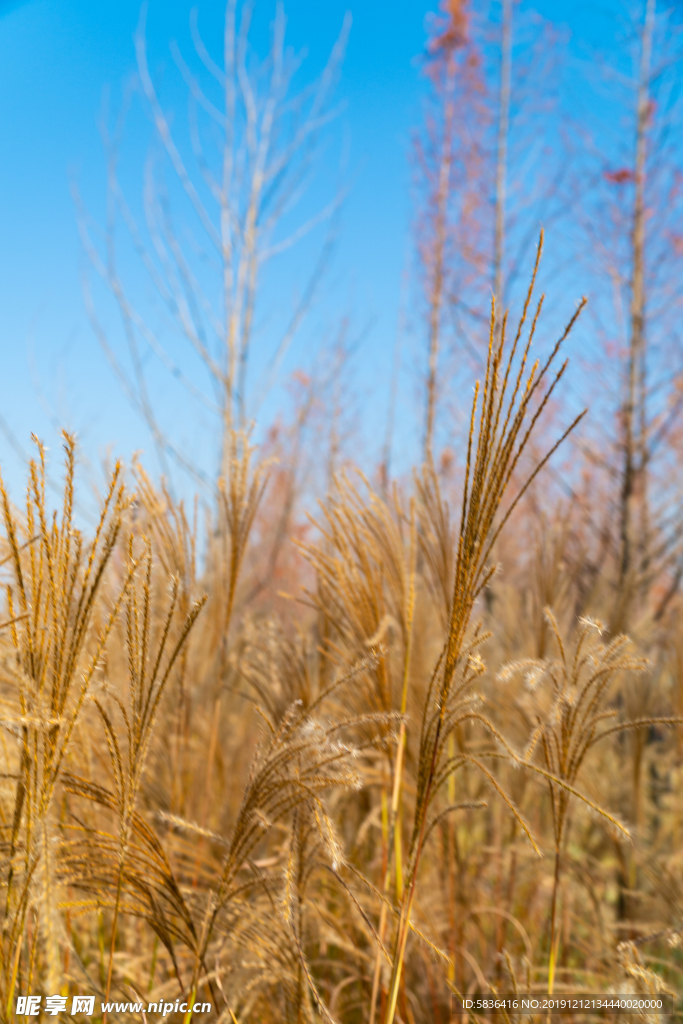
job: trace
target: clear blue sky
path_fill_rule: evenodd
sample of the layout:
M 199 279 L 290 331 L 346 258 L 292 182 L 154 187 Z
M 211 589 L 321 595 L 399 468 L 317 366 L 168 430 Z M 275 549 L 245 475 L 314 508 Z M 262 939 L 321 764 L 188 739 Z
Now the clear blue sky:
M 133 36 L 140 13 L 139 0 L 36 0 L 0 2 L 0 339 L 4 377 L 0 413 L 24 449 L 33 430 L 55 447 L 58 424 L 78 431 L 89 459 L 97 462 L 107 451 L 126 458 L 150 440 L 127 404 L 93 336 L 84 311 L 80 279 L 84 263 L 69 182 L 75 178 L 91 211 L 102 220 L 105 170 L 97 123 L 105 87 L 110 86 L 114 106 L 135 67 Z M 303 79 L 319 70 L 338 33 L 347 9 L 351 9 L 353 23 L 338 96 L 347 104 L 339 122 L 338 139 L 348 144 L 351 191 L 343 214 L 341 239 L 331 279 L 339 307 L 350 309 L 358 329 L 369 323 L 358 384 L 360 404 L 377 406 L 379 423 L 384 415 L 398 311 L 401 275 L 411 254 L 410 135 L 419 118 L 423 85 L 417 60 L 425 40 L 425 15 L 433 6 L 423 0 L 404 0 L 398 5 L 378 0 L 292 0 L 286 5 L 289 43 L 310 52 Z M 147 21 L 150 65 L 168 84 L 165 100 L 182 113 L 181 87 L 167 47 L 176 38 L 182 49 L 189 49 L 188 19 L 191 3 L 186 0 L 150 0 Z M 571 0 L 544 1 L 534 6 L 559 25 L 570 25 L 572 46 L 609 35 L 610 14 Z M 133 117 L 125 143 L 124 182 L 138 192 L 149 135 L 143 119 Z M 209 46 L 219 51 L 222 3 L 204 0 L 199 5 L 200 23 Z M 6 436 L 0 433 L 0 461 L 12 484 L 19 479 L 20 462 Z M 265 44 L 273 7 L 269 0 L 256 3 L 255 47 Z M 417 429 L 399 414 L 398 442 L 409 444 Z M 407 373 L 415 366 L 415 353 L 407 355 Z M 315 329 L 325 330 L 324 315 Z

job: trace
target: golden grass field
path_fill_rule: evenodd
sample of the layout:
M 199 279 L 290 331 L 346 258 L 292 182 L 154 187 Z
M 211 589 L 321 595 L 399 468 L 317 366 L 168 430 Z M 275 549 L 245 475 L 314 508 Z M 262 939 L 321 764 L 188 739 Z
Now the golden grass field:
M 196 519 L 137 467 L 114 470 L 94 533 L 77 528 L 73 492 L 88 483 L 78 478 L 74 440 L 65 434 L 63 500 L 52 506 L 41 445 L 30 468 L 25 499 L 2 488 L 4 601 L 0 659 L 2 712 L 0 1005 L 3 1019 L 14 1020 L 18 996 L 95 994 L 95 1018 L 126 1019 L 126 1012 L 100 1010 L 101 1001 L 210 1002 L 211 1015 L 172 1010 L 169 1020 L 446 1024 L 452 993 L 679 992 L 683 978 L 683 789 L 683 654 L 679 603 L 622 575 L 610 554 L 601 558 L 577 508 L 546 498 L 546 461 L 574 425 L 542 430 L 544 412 L 562 391 L 563 338 L 545 363 L 534 362 L 535 309 L 530 291 L 519 328 L 491 326 L 486 370 L 474 398 L 460 482 L 445 478 L 430 460 L 392 488 L 374 484 L 350 467 L 336 475 L 315 514 L 265 588 L 253 590 L 275 520 L 271 498 L 275 469 L 237 429 L 230 434 L 227 468 L 201 542 Z

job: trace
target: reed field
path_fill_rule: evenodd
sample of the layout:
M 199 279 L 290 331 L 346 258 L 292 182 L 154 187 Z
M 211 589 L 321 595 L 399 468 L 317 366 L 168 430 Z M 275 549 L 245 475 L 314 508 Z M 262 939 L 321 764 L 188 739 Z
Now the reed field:
M 146 237 L 118 184 L 116 144 L 106 132 L 108 235 L 102 248 L 78 195 L 77 216 L 91 270 L 120 314 L 132 356 L 129 366 L 110 342 L 89 285 L 84 293 L 91 323 L 157 455 L 158 475 L 144 456 L 113 465 L 103 490 L 67 430 L 50 453 L 35 436 L 23 493 L 0 478 L 0 916 L 0 1018 L 234 1024 L 550 1023 L 550 1014 L 529 1008 L 454 1015 L 457 997 L 630 996 L 647 1008 L 599 1019 L 664 1021 L 648 1003 L 666 996 L 683 1016 L 683 560 L 680 483 L 683 346 L 676 348 L 680 316 L 677 154 L 659 150 L 675 184 L 666 195 L 653 167 L 658 11 L 655 0 L 635 6 L 636 82 L 629 167 L 600 173 L 612 207 L 585 193 L 585 216 L 610 257 L 624 336 L 597 367 L 618 398 L 594 410 L 595 389 L 585 370 L 566 385 L 591 306 L 560 280 L 551 300 L 566 326 L 552 335 L 538 281 L 545 255 L 570 244 L 536 219 L 509 301 L 515 191 L 508 139 L 514 132 L 516 6 L 505 0 L 491 23 L 500 35 L 500 73 L 486 93 L 490 39 L 476 51 L 480 5 L 448 0 L 431 24 L 424 62 L 430 108 L 416 145 L 418 318 L 423 374 L 418 383 L 420 455 L 411 471 L 391 458 L 392 420 L 380 461 L 343 449 L 340 387 L 346 358 L 341 341 L 320 376 L 300 374 L 287 429 L 249 418 L 254 321 L 262 265 L 290 243 L 278 241 L 274 210 L 289 216 L 323 129 L 348 30 L 347 23 L 317 84 L 290 100 L 282 11 L 275 12 L 270 56 L 256 69 L 247 57 L 248 8 L 228 0 L 220 68 L 193 27 L 197 55 L 224 92 L 222 114 L 179 60 L 189 91 L 219 128 L 218 154 L 204 158 L 200 130 L 191 138 L 200 174 L 192 179 L 147 63 L 143 12 L 136 41 L 139 91 L 178 188 L 168 194 L 149 177 Z M 192 397 L 197 390 L 127 293 L 114 254 L 118 216 L 169 317 L 212 382 L 216 471 L 209 480 L 167 429 L 148 392 L 140 353 L 147 344 Z M 179 196 L 217 249 L 218 312 L 167 211 Z M 274 376 L 299 322 L 298 310 L 272 357 Z M 656 210 L 669 218 L 668 249 L 655 250 Z M 456 315 L 479 362 L 457 347 Z M 173 472 L 184 472 L 199 496 L 171 486 Z M 97 493 L 93 526 L 80 500 Z M 474 195 L 485 178 L 492 188 L 485 204 Z
M 2 637 L 2 1008 L 10 1020 L 19 994 L 94 994 L 123 1020 L 116 1003 L 168 1004 L 174 1020 L 210 1003 L 212 1019 L 231 1021 L 447 1021 L 452 993 L 677 992 L 681 984 L 681 744 L 683 733 L 679 612 L 674 601 L 659 618 L 631 594 L 631 639 L 607 624 L 626 596 L 615 593 L 609 561 L 591 588 L 584 579 L 591 553 L 572 518 L 545 510 L 523 541 L 520 525 L 542 501 L 544 464 L 576 424 L 567 424 L 535 462 L 527 457 L 544 409 L 562 384 L 564 337 L 543 365 L 533 359 L 535 311 L 528 305 L 518 327 L 490 333 L 486 372 L 475 393 L 463 473 L 457 496 L 447 496 L 431 461 L 384 493 L 350 467 L 337 475 L 318 509 L 315 532 L 298 545 L 298 590 L 277 605 L 247 599 L 260 548 L 267 541 L 269 472 L 243 433 L 231 433 L 228 465 L 201 569 L 187 512 L 137 468 L 127 475 L 115 467 L 94 533 L 75 528 L 75 441 L 64 435 L 64 499 L 54 504 L 46 493 L 44 453 L 38 442 L 23 504 L 2 490 L 4 602 Z

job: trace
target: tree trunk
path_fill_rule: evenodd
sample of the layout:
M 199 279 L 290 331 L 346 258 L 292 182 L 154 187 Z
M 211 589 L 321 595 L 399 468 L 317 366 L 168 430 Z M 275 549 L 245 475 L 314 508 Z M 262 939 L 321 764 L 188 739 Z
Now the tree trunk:
M 504 281 L 503 276 L 504 243 L 505 239 L 505 218 L 508 144 L 510 113 L 512 50 L 512 0 L 503 0 L 502 7 L 501 64 L 496 163 L 494 255 L 493 266 L 493 292 L 496 303 L 496 336 L 499 336 L 502 319 Z
M 424 462 L 432 461 L 440 330 L 444 290 L 448 207 L 451 179 L 453 132 L 455 109 L 454 99 L 455 69 L 453 57 L 449 57 L 449 64 L 444 111 L 443 140 L 440 162 L 434 230 L 434 253 L 431 271 L 429 302 L 429 358 L 426 403 L 426 416 L 424 446 Z
M 633 599 L 641 586 L 648 559 L 648 526 L 646 481 L 648 453 L 646 402 L 645 275 L 645 184 L 647 145 L 647 131 L 650 112 L 650 71 L 656 0 L 646 0 L 643 25 L 637 101 L 633 219 L 631 237 L 632 265 L 628 369 L 624 410 L 624 458 L 621 501 L 621 553 L 619 579 L 620 628 L 624 628 Z

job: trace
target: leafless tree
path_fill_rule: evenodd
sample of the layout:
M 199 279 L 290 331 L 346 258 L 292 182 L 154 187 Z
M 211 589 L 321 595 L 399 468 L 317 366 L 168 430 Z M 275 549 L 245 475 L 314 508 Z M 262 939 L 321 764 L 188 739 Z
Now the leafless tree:
M 154 439 L 163 472 L 169 473 L 174 463 L 208 486 L 226 471 L 233 432 L 246 430 L 272 384 L 312 303 L 330 257 L 342 189 L 335 189 L 321 206 L 311 211 L 310 186 L 318 166 L 321 136 L 338 112 L 331 101 L 350 25 L 347 17 L 322 73 L 314 82 L 299 89 L 295 80 L 303 59 L 285 45 L 285 16 L 281 4 L 275 8 L 269 56 L 261 62 L 250 47 L 252 3 L 228 0 L 225 11 L 222 57 L 214 60 L 200 33 L 196 9 L 189 20 L 195 54 L 187 61 L 176 42 L 171 44 L 171 53 L 187 87 L 189 143 L 164 107 L 149 64 L 145 35 L 146 9 L 143 5 L 135 41 L 139 87 L 157 138 L 145 166 L 142 217 L 137 217 L 120 184 L 119 159 L 130 89 L 112 132 L 103 116 L 102 131 L 107 161 L 107 209 L 105 230 L 98 235 L 77 194 L 81 235 L 91 264 L 115 301 L 128 352 L 124 355 L 100 316 L 88 277 L 85 297 L 93 328 L 132 405 L 144 419 Z M 261 304 L 265 268 L 322 225 L 323 237 L 310 275 L 271 339 L 260 380 L 252 380 L 256 317 Z M 217 437 L 216 473 L 202 469 L 195 452 L 183 450 L 152 395 L 147 362 L 150 354 L 182 389 L 184 396 L 208 422 L 214 444 Z M 126 278 L 122 247 L 131 243 L 162 315 L 155 318 Z
M 653 0 L 643 0 L 629 10 L 622 25 L 624 61 L 620 67 L 602 63 L 602 79 L 593 83 L 609 97 L 612 125 L 592 125 L 593 143 L 589 138 L 581 171 L 584 181 L 582 201 L 588 245 L 585 251 L 593 276 L 593 306 L 597 325 L 609 346 L 601 380 L 618 380 L 620 391 L 613 399 L 618 414 L 614 438 L 618 453 L 603 441 L 594 443 L 595 459 L 613 478 L 615 499 L 609 514 L 613 523 L 613 552 L 617 567 L 613 628 L 624 629 L 647 608 L 654 584 L 670 579 L 659 598 L 669 602 L 680 579 L 681 536 L 678 494 L 672 486 L 680 426 L 683 340 L 680 329 L 681 304 L 680 263 L 683 228 L 682 153 L 678 136 L 681 113 L 680 81 L 681 35 L 669 14 Z
M 433 20 L 427 51 L 426 67 L 431 86 L 430 104 L 416 145 L 421 212 L 418 222 L 419 255 L 423 271 L 428 358 L 425 405 L 424 458 L 431 458 L 435 428 L 438 380 L 446 377 L 444 356 L 448 352 L 461 369 L 464 354 L 480 369 L 486 351 L 480 340 L 488 331 L 487 311 L 492 294 L 497 302 L 496 331 L 500 330 L 502 314 L 520 282 L 520 271 L 530 263 L 542 223 L 551 224 L 562 202 L 558 181 L 564 166 L 539 147 L 548 106 L 552 104 L 559 54 L 548 25 L 510 0 L 496 0 L 479 6 L 463 0 L 446 0 Z

